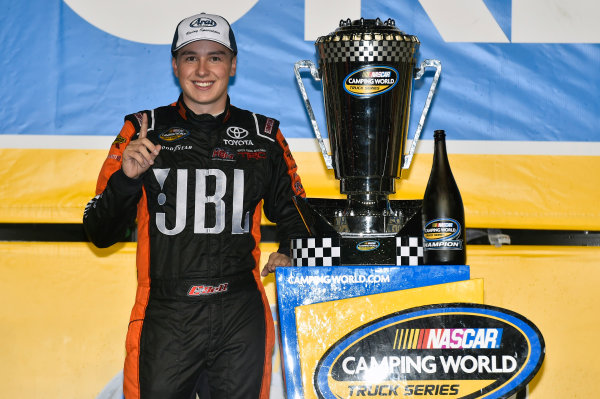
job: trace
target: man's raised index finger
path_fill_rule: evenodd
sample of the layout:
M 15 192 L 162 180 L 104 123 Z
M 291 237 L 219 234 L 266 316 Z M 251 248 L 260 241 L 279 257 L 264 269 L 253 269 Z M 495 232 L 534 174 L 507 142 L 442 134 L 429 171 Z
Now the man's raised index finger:
M 142 121 L 140 130 L 139 134 L 139 138 L 144 138 L 147 136 L 148 126 L 148 117 L 146 113 L 143 113 L 142 116 Z

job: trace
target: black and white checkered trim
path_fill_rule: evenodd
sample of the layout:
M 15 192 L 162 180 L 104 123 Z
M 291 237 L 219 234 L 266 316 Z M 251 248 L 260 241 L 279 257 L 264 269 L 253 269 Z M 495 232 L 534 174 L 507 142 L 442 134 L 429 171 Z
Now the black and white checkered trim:
M 408 265 L 412 266 L 423 265 L 423 246 L 421 237 L 396 237 L 396 256 L 397 254 L 396 263 L 398 265 Z
M 334 244 L 334 239 L 329 237 L 330 238 L 309 238 L 293 239 L 291 243 L 292 251 L 292 266 L 336 266 L 341 263 L 340 255 L 341 250 L 338 239 Z
M 291 241 L 292 255 L 292 266 L 337 266 L 342 265 L 341 246 L 340 239 L 336 237 L 324 238 L 306 238 L 294 239 Z M 423 250 L 422 237 L 413 237 L 403 236 L 401 237 L 395 237 L 396 255 L 396 265 L 412 266 L 423 265 Z M 345 263 L 349 259 L 344 259 Z M 394 260 L 390 260 L 392 265 Z
M 388 40 L 376 41 L 357 40 L 355 41 L 335 41 L 318 43 L 320 60 L 324 62 L 343 62 L 347 61 L 354 62 L 404 62 L 415 61 L 414 57 L 418 43 L 401 41 L 392 41 Z

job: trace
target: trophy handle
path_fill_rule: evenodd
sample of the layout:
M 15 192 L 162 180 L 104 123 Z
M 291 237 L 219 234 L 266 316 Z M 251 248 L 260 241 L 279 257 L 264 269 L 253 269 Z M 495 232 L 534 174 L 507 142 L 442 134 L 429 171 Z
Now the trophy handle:
M 299 70 L 303 68 L 309 69 L 312 76 L 316 81 L 320 81 L 321 79 L 318 71 L 314 63 L 309 60 L 304 60 L 300 61 L 297 61 L 294 66 L 294 71 L 305 105 L 307 111 L 309 115 L 314 132 L 319 144 L 327 169 L 333 169 L 332 161 L 331 157 L 328 153 L 323 139 L 306 92 Z
M 441 63 L 439 60 L 427 59 L 421 63 L 420 67 L 415 76 L 415 80 L 420 79 L 424 74 L 426 67 L 435 67 L 436 70 L 420 119 L 408 153 L 405 158 L 402 169 L 409 169 L 416 147 L 418 141 L 432 100 L 441 72 Z

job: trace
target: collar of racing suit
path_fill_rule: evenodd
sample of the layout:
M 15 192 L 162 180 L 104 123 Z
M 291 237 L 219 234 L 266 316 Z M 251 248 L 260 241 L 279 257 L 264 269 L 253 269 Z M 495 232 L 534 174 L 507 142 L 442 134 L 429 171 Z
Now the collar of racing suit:
M 190 122 L 203 131 L 208 132 L 213 130 L 227 121 L 230 116 L 230 99 L 227 95 L 226 105 L 224 111 L 218 115 L 214 116 L 210 114 L 197 114 L 187 107 L 187 106 L 183 100 L 182 94 L 180 94 L 176 105 L 181 116 L 185 119 Z

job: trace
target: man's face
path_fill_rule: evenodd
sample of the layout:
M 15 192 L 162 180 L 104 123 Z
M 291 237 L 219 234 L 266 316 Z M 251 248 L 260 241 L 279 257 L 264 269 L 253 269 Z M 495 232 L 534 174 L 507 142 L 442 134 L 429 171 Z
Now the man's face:
M 182 90 L 185 104 L 196 114 L 202 114 L 206 113 L 216 115 L 224 110 L 226 103 L 229 78 L 235 75 L 237 59 L 229 49 L 222 45 L 213 41 L 201 40 L 189 44 L 180 49 L 172 62 L 174 73 L 178 79 Z

